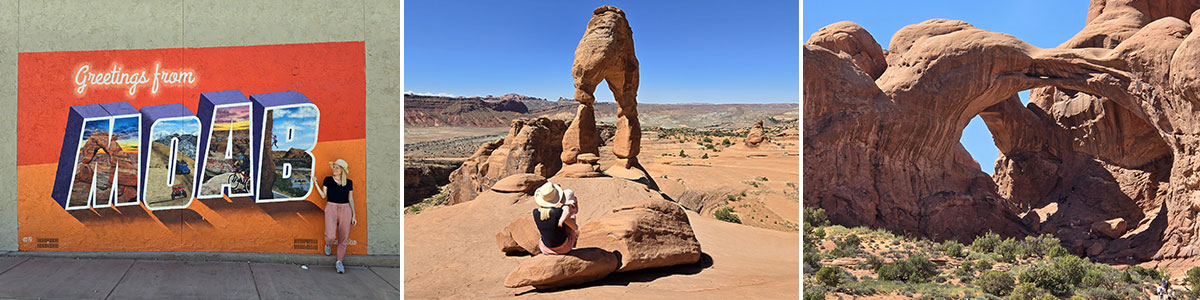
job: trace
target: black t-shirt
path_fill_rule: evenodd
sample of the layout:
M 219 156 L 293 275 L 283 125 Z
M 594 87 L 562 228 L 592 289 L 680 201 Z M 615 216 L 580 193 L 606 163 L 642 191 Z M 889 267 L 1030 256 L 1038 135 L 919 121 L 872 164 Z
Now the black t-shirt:
M 346 186 L 340 186 L 332 176 L 328 176 L 323 179 L 323 184 L 327 189 L 327 201 L 333 203 L 349 203 L 349 194 L 353 189 L 353 183 L 350 179 L 346 179 Z
M 545 220 L 540 219 L 541 214 L 538 208 L 534 208 L 532 212 L 534 219 L 540 233 L 542 243 L 551 248 L 560 246 L 565 242 L 567 235 L 565 228 L 557 225 L 564 212 L 562 208 L 550 208 L 549 218 Z

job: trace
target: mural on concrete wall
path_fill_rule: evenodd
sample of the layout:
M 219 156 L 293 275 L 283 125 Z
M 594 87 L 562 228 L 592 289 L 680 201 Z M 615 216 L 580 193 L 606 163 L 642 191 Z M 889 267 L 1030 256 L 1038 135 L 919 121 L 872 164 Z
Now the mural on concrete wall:
M 343 158 L 361 170 L 365 165 L 364 107 L 365 103 L 365 62 L 363 42 L 327 43 L 238 47 L 19 53 L 18 114 L 18 217 L 22 251 L 188 251 L 313 252 L 320 248 L 324 229 L 323 200 L 311 191 L 319 179 L 332 174 L 324 162 Z M 365 254 L 365 221 L 351 230 L 349 254 Z M 356 212 L 365 216 L 365 192 L 356 194 Z M 351 173 L 357 189 L 365 189 L 365 172 Z
M 187 208 L 190 203 L 193 195 L 196 174 L 197 150 L 199 141 L 201 122 L 185 107 L 178 104 L 168 104 L 142 108 L 147 117 L 144 124 L 149 124 L 147 139 L 148 148 L 142 153 L 144 174 L 142 198 L 147 208 L 154 210 Z

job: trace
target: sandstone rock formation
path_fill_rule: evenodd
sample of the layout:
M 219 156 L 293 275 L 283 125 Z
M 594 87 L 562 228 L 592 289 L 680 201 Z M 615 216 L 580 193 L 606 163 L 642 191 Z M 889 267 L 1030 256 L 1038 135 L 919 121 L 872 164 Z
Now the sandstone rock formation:
M 619 261 L 616 254 L 602 249 L 594 248 L 583 248 L 574 250 L 564 255 L 545 255 L 529 259 L 523 262 L 506 277 L 504 285 L 510 288 L 526 286 L 533 286 L 538 289 L 545 289 L 573 285 L 601 279 L 614 271 L 618 267 Z
M 701 247 L 692 230 L 691 223 L 686 213 L 679 204 L 665 200 L 660 193 L 656 192 L 641 183 L 613 178 L 555 178 L 553 181 L 573 190 L 580 199 L 580 233 L 577 248 L 568 254 L 573 255 L 581 249 L 600 249 L 613 255 L 615 264 L 609 272 L 623 272 L 649 268 L 691 264 L 701 260 Z M 515 204 L 514 200 L 527 204 L 525 212 L 495 234 L 496 246 L 499 251 L 510 254 L 526 253 L 541 257 L 538 247 L 540 236 L 529 210 L 533 207 L 529 196 L 508 197 L 512 194 L 489 193 L 480 196 L 479 201 L 490 203 L 502 202 Z M 526 282 L 516 286 L 526 285 L 559 286 L 578 283 L 575 278 L 599 279 L 604 276 L 592 277 L 586 271 L 576 276 L 561 270 L 546 270 L 541 274 L 534 274 L 529 268 L 549 263 L 540 261 L 528 267 L 525 262 L 509 275 L 507 282 Z M 627 203 L 627 199 L 638 199 Z
M 763 122 L 760 120 L 755 123 L 755 124 L 749 131 L 744 141 L 747 147 L 756 147 L 760 144 L 765 141 L 765 138 L 763 128 Z
M 1107 260 L 1133 256 L 1135 260 L 1186 258 L 1200 254 L 1200 247 L 1190 246 L 1200 238 L 1196 220 L 1200 200 L 1200 155 L 1200 121 L 1193 112 L 1200 88 L 1200 34 L 1192 32 L 1200 23 L 1200 1 L 1166 1 L 1094 0 L 1084 30 L 1055 49 L 1041 49 L 1004 34 L 985 31 L 960 21 L 936 19 L 908 26 L 893 34 L 885 59 L 887 68 L 876 78 L 872 72 L 880 62 L 871 37 L 857 26 L 843 21 L 816 32 L 804 48 L 805 205 L 824 207 L 834 223 L 875 226 L 938 239 L 967 240 L 988 229 L 1008 236 L 1038 232 L 1054 234 L 1075 247 L 1068 248 Z M 994 175 L 990 177 L 962 157 L 959 139 L 966 124 L 976 115 L 983 117 L 1001 153 Z M 1088 235 L 1090 225 L 1116 219 L 1128 221 L 1128 233 Z M 1023 106 L 1015 93 L 1032 89 L 1029 104 Z
M 516 174 L 503 178 L 490 188 L 494 191 L 514 193 L 531 193 L 547 181 L 545 177 L 535 174 Z
M 404 182 L 405 186 L 404 205 L 407 206 L 418 203 L 424 199 L 439 192 L 440 186 L 448 184 L 450 174 L 460 166 L 456 164 L 451 164 L 434 162 L 410 160 L 405 159 L 405 165 Z
M 540 233 L 538 230 L 531 214 L 527 214 L 518 218 L 507 225 L 496 234 L 497 245 L 501 252 L 513 254 L 525 253 L 533 255 L 538 255 L 541 253 L 539 249 Z
M 1096 232 L 1110 238 L 1119 238 L 1123 234 L 1124 234 L 1127 228 L 1127 224 L 1125 220 L 1121 218 L 1109 220 L 1106 221 L 1093 223 L 1092 228 L 1093 232 Z
M 562 151 L 560 141 L 566 128 L 565 121 L 542 118 L 513 120 L 509 133 L 504 139 L 483 145 L 456 170 L 450 174 L 450 187 L 449 203 L 454 204 L 470 201 L 501 179 L 516 174 L 535 174 L 545 178 L 554 175 L 562 165 L 559 155 Z
M 632 202 L 612 209 L 612 214 L 581 226 L 578 247 L 596 247 L 619 254 L 621 264 L 617 272 L 629 271 L 657 267 L 696 263 L 700 259 L 701 248 L 693 232 L 686 214 L 678 204 L 661 199 L 652 198 Z
M 638 61 L 635 55 L 631 29 L 622 10 L 611 6 L 601 6 L 595 10 L 577 47 L 572 69 L 576 91 L 574 98 L 580 103 L 576 116 L 563 139 L 563 176 L 580 177 L 590 177 L 599 175 L 595 170 L 598 166 L 593 165 L 591 169 L 585 167 L 587 163 L 578 161 L 577 156 L 584 154 L 599 154 L 595 123 L 594 96 L 595 87 L 602 81 L 606 81 L 618 105 L 616 130 L 612 149 L 617 158 L 616 164 L 605 172 L 610 175 L 637 180 L 645 176 L 645 172 L 638 163 L 637 156 L 640 151 L 641 128 L 638 118 L 636 98 L 639 81 Z

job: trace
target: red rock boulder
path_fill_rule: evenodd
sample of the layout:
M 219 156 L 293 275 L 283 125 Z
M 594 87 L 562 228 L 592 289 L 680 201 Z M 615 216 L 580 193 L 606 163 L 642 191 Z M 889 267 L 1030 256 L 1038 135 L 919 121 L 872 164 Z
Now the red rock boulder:
M 526 286 L 533 286 L 538 289 L 546 289 L 574 285 L 600 279 L 615 271 L 619 263 L 617 256 L 613 253 L 599 248 L 583 248 L 574 250 L 564 255 L 544 255 L 531 258 L 524 261 L 506 277 L 504 285 L 510 288 Z

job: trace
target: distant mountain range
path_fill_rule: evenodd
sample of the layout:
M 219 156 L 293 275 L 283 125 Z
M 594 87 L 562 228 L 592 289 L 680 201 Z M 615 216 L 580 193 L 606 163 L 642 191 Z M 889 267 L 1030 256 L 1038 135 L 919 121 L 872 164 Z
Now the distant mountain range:
M 163 144 L 169 147 L 173 138 L 178 138 L 179 142 L 177 146 L 178 147 L 177 151 L 181 152 L 188 157 L 196 157 L 198 137 L 195 135 L 174 133 L 176 134 L 164 135 L 160 135 L 154 142 Z
M 411 94 L 405 94 L 405 126 L 450 126 L 505 127 L 515 118 L 542 117 L 569 120 L 574 118 L 578 102 L 561 97 L 556 101 L 515 94 L 507 94 L 502 96 L 462 97 L 427 96 Z M 652 104 L 642 103 L 638 105 L 639 120 L 644 127 L 738 128 L 751 126 L 756 120 L 763 120 L 768 125 L 799 119 L 799 104 Z M 615 123 L 617 106 L 615 102 L 596 102 L 595 107 L 598 122 Z

